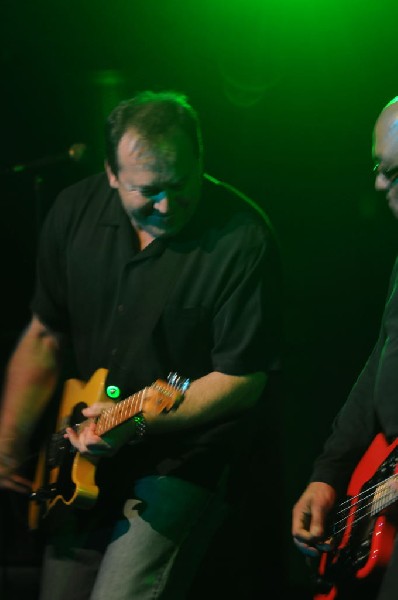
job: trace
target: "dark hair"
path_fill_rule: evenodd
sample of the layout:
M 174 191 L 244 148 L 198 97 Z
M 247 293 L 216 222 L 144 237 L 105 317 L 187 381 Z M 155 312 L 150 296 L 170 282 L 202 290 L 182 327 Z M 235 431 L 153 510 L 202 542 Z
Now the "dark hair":
M 106 122 L 105 131 L 105 145 L 107 162 L 115 176 L 119 171 L 117 152 L 119 141 L 128 128 L 133 127 L 148 141 L 156 141 L 160 137 L 178 128 L 185 132 L 191 140 L 195 156 L 200 158 L 202 154 L 202 140 L 198 115 L 189 103 L 185 95 L 172 91 L 155 92 L 149 91 L 142 91 L 132 98 L 121 102 L 110 114 Z

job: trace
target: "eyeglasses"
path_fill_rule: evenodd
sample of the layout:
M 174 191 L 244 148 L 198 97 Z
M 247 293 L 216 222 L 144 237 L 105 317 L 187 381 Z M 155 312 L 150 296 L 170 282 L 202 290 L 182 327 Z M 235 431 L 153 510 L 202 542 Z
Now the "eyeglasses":
M 187 178 L 184 179 L 175 183 L 170 183 L 166 185 L 161 187 L 157 186 L 133 186 L 124 182 L 120 182 L 123 187 L 127 192 L 132 193 L 137 193 L 143 196 L 153 202 L 160 202 L 166 196 L 169 191 L 174 192 L 178 192 L 184 189 L 187 183 Z
M 388 169 L 384 169 L 381 167 L 381 163 L 375 163 L 373 170 L 377 175 L 381 175 L 388 182 L 389 188 L 398 184 L 398 166 L 392 167 Z

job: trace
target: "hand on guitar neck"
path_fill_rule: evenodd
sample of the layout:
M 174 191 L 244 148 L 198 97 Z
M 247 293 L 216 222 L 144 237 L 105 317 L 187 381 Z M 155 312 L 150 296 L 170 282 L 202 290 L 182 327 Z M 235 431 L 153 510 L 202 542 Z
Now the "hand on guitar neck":
M 109 401 L 105 394 L 106 369 L 98 369 L 87 383 L 72 378 L 65 383 L 57 420 L 56 430 L 44 446 L 38 458 L 33 491 L 30 496 L 29 527 L 35 530 L 43 519 L 59 504 L 87 509 L 95 504 L 99 491 L 95 476 L 97 463 L 102 457 L 114 455 L 121 446 L 127 443 L 141 441 L 145 430 L 145 423 L 142 419 L 143 413 L 150 424 L 152 418 L 178 407 L 184 398 L 184 393 L 188 387 L 190 381 L 174 373 L 170 373 L 166 381 L 157 380 L 151 385 L 117 402 Z M 71 454 L 69 444 L 65 443 L 66 437 L 77 451 Z
M 120 448 L 133 439 L 135 432 L 135 426 L 134 421 L 129 420 L 121 424 L 117 427 L 100 436 L 97 433 L 97 429 L 96 418 L 99 417 L 104 410 L 115 406 L 114 402 L 97 402 L 90 406 L 83 409 L 82 414 L 88 419 L 75 428 L 67 427 L 64 437 L 69 439 L 70 443 L 75 447 L 77 451 L 86 456 L 100 457 L 111 456 L 115 454 Z

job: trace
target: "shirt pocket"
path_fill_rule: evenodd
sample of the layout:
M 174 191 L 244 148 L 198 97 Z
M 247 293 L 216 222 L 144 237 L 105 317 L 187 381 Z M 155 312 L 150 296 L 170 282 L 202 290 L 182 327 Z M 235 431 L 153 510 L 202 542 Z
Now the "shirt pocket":
M 184 307 L 173 305 L 167 305 L 159 324 L 159 338 L 161 349 L 171 369 L 177 371 L 180 375 L 192 378 L 197 378 L 204 375 L 212 370 L 212 332 L 210 315 L 208 310 L 202 306 Z

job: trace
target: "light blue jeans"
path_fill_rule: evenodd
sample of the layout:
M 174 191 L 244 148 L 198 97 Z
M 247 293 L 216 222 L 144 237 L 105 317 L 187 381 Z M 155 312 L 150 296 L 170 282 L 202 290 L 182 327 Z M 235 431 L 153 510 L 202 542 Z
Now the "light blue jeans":
M 124 502 L 123 517 L 115 522 L 90 533 L 90 543 L 83 537 L 79 543 L 69 528 L 63 533 L 61 546 L 49 546 L 46 550 L 43 564 L 40 600 L 186 600 L 191 583 L 214 534 L 223 521 L 228 511 L 220 493 L 213 493 L 203 488 L 179 479 L 167 476 L 150 476 L 136 481 L 134 497 Z

